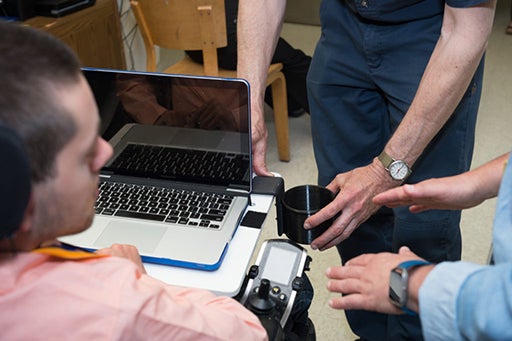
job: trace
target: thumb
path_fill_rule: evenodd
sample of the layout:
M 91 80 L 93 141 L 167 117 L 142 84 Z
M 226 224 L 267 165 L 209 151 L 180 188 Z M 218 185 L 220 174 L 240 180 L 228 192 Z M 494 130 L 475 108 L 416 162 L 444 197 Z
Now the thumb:
M 406 246 L 402 246 L 402 248 L 401 246 L 398 252 L 398 254 L 403 255 L 413 254 L 411 250 Z

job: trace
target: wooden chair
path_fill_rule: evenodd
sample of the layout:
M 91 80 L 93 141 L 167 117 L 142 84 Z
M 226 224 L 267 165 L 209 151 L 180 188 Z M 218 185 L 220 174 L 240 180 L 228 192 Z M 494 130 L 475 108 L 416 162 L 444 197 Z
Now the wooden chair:
M 156 71 L 156 59 L 155 46 L 176 50 L 202 50 L 204 63 L 200 64 L 195 62 L 188 56 L 164 70 L 165 73 L 216 76 L 234 78 L 237 72 L 219 68 L 216 49 L 227 46 L 227 41 L 224 0 L 131 0 L 130 4 L 145 44 L 147 71 Z M 273 108 L 279 158 L 282 162 L 290 160 L 289 150 L 288 114 L 286 84 L 281 62 L 270 66 L 267 78 L 267 86 L 270 85 L 273 99 Z

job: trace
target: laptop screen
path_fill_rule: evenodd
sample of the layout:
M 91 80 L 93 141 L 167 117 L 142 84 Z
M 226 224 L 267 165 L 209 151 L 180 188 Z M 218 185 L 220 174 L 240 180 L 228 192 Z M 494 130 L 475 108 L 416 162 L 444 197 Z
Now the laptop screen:
M 84 68 L 83 72 L 93 92 L 99 109 L 101 120 L 100 130 L 102 137 L 108 141 L 127 125 L 145 125 L 174 127 L 171 129 L 167 128 L 171 137 L 169 144 L 135 143 L 128 143 L 103 170 L 112 174 L 165 179 L 183 182 L 211 184 L 250 191 L 251 169 L 251 160 L 250 156 L 251 144 L 248 84 L 242 80 L 113 70 Z

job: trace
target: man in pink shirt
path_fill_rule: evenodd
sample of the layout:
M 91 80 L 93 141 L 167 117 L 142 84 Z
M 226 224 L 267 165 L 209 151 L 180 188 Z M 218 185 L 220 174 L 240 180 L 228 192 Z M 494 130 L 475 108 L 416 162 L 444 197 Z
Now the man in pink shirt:
M 55 247 L 42 247 L 60 236 L 79 232 L 87 228 L 93 219 L 99 171 L 112 154 L 111 146 L 98 136 L 99 118 L 94 98 L 79 68 L 79 63 L 71 50 L 49 35 L 11 23 L 0 22 L 0 73 L 3 85 L 0 94 L 0 136 L 2 140 L 2 151 L 12 144 L 15 148 L 10 160 L 2 159 L 0 176 L 8 173 L 11 178 L 4 178 L 0 204 L 8 204 L 13 207 L 0 210 L 6 217 L 0 216 L 0 308 L 3 312 L 0 321 L 2 340 L 55 339 L 98 340 L 130 339 L 159 340 L 265 340 L 267 336 L 257 317 L 232 298 L 218 297 L 207 291 L 170 286 L 147 275 L 136 248 L 125 245 L 116 245 L 93 254 L 79 251 L 68 251 Z M 15 160 L 27 162 L 26 169 L 14 169 Z M 23 157 L 19 150 L 26 151 L 27 157 Z

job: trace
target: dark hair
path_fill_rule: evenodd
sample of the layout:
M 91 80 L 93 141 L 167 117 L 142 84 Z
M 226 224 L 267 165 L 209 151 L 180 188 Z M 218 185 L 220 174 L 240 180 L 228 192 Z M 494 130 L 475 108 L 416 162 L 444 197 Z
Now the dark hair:
M 56 38 L 46 33 L 14 23 L 0 22 L 0 77 L 2 84 L 0 91 L 0 123 L 12 128 L 21 136 L 30 159 L 30 167 L 32 181 L 36 183 L 43 181 L 54 173 L 56 154 L 69 142 L 76 133 L 77 127 L 74 119 L 59 103 L 59 89 L 77 84 L 80 78 L 80 64 L 73 51 Z

